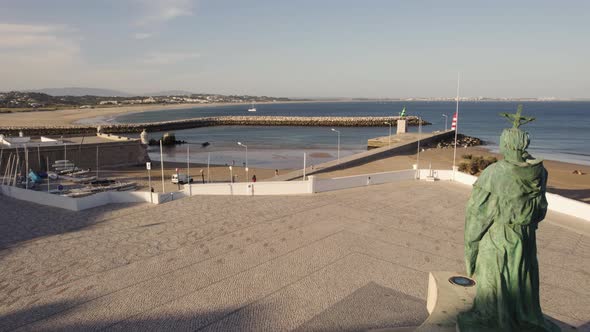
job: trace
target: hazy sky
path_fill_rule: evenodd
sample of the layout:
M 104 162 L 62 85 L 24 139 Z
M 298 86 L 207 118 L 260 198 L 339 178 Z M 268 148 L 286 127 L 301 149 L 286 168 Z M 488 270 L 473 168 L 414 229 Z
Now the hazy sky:
M 514 1 L 326 0 L 25 0 L 0 0 L 0 90 L 79 86 L 117 89 L 132 92 L 143 92 L 178 89 L 196 92 L 312 97 L 380 97 L 451 96 L 455 95 L 457 71 L 462 75 L 461 94 L 465 96 L 518 97 L 590 97 L 590 0 Z

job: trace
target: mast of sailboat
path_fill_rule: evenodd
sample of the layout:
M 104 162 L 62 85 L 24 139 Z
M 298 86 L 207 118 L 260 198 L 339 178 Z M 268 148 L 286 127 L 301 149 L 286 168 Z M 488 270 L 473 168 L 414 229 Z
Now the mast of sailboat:
M 457 78 L 457 89 L 456 104 L 456 108 L 455 119 L 456 117 L 455 126 L 454 148 L 453 159 L 453 178 L 455 177 L 456 167 L 457 142 L 458 134 L 458 127 L 459 105 L 459 97 L 460 77 L 460 73 L 458 73 Z

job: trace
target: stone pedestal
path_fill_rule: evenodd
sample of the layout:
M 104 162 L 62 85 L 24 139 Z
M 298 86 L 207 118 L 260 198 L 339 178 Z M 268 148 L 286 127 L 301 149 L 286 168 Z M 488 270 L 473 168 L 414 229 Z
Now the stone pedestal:
M 424 332 L 460 332 L 457 326 L 457 315 L 461 312 L 470 310 L 473 305 L 476 291 L 476 286 L 461 286 L 450 282 L 451 277 L 458 276 L 462 276 L 462 274 L 457 272 L 441 271 L 429 273 L 429 278 L 427 300 L 427 310 L 430 316 L 419 326 L 396 328 L 374 329 L 369 332 L 407 332 L 411 331 Z M 546 316 L 546 318 L 559 325 L 562 331 L 575 331 L 576 329 L 572 327 Z
M 456 332 L 456 318 L 459 312 L 468 310 L 472 307 L 475 294 L 475 286 L 465 287 L 453 284 L 448 280 L 454 276 L 462 276 L 458 273 L 445 271 L 443 272 L 430 272 L 429 276 L 427 300 L 427 310 L 430 316 L 420 326 L 371 330 L 371 332 L 396 332 L 417 331 L 424 332 L 428 331 L 443 332 Z
M 451 283 L 449 279 L 454 276 L 461 276 L 461 273 L 444 271 L 445 272 L 430 272 L 429 277 L 427 307 L 430 317 L 415 331 L 456 331 L 456 318 L 459 313 L 471 309 L 476 290 L 476 286 L 462 286 Z
M 397 120 L 397 129 L 396 134 L 403 134 L 407 133 L 407 124 L 405 119 L 399 119 L 401 120 Z

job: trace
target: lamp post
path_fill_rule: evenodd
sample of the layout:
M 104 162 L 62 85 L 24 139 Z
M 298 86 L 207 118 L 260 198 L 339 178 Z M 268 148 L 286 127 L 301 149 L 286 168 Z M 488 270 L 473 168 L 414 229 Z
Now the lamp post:
M 249 176 L 248 171 L 249 173 L 248 164 L 248 149 L 247 145 L 244 144 L 240 142 L 237 142 L 237 144 L 243 147 L 245 147 L 246 151 L 245 156 L 246 162 L 245 166 L 246 176 L 246 182 L 248 182 Z
M 232 166 L 229 166 L 230 176 L 230 183 L 233 183 L 233 170 Z
M 210 158 L 211 160 L 210 156 L 210 152 L 208 152 L 207 165 L 207 183 L 210 183 Z
M 338 136 L 338 140 L 337 153 L 337 159 L 339 162 L 340 156 L 340 131 L 337 130 L 333 128 L 331 128 L 331 131 L 336 132 Z
M 447 124 L 448 116 L 446 114 L 442 114 L 443 117 L 445 117 L 445 131 L 447 131 Z
M 391 140 L 392 130 L 392 126 L 391 122 L 384 122 L 384 123 L 389 125 L 389 131 L 388 142 L 388 146 L 391 147 Z

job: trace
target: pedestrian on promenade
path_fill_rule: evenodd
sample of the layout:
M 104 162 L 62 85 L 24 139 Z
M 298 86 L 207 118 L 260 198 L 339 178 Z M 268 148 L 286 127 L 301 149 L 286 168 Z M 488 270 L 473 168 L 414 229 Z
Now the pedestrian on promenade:
M 279 174 L 279 173 L 278 169 L 275 169 L 275 176 L 278 176 Z
M 255 173 L 252 177 L 252 182 L 256 182 L 257 179 Z

